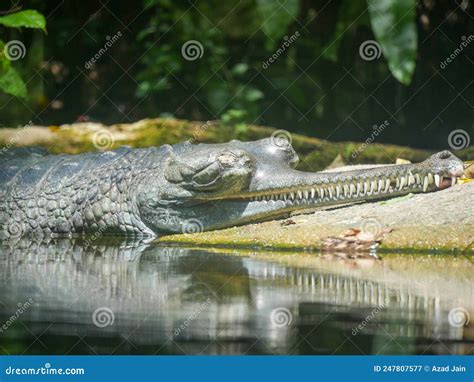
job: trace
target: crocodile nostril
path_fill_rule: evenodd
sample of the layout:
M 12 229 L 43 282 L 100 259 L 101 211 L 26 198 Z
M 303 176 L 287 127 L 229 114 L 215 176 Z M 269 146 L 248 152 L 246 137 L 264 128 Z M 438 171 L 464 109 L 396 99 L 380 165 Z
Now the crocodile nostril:
M 448 151 L 444 151 L 440 153 L 439 158 L 442 159 L 448 159 L 453 155 Z

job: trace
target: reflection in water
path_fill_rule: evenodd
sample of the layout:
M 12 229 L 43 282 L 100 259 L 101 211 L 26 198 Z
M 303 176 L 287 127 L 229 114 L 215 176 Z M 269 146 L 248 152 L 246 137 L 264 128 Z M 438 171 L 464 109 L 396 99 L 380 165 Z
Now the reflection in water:
M 25 354 L 113 354 L 355 354 L 472 353 L 474 345 L 472 327 L 457 324 L 448 319 L 450 310 L 460 306 L 467 315 L 473 310 L 472 268 L 455 280 L 436 278 L 436 271 L 416 280 L 408 270 L 387 268 L 387 262 L 368 257 L 347 260 L 340 256 L 334 259 L 314 254 L 227 253 L 200 249 L 190 249 L 108 239 L 86 245 L 77 240 L 58 239 L 48 243 L 3 243 L 0 250 L 0 323 L 5 323 L 0 331 L 0 353 Z M 418 258 L 420 265 L 427 259 Z M 452 296 L 462 296 L 456 302 Z

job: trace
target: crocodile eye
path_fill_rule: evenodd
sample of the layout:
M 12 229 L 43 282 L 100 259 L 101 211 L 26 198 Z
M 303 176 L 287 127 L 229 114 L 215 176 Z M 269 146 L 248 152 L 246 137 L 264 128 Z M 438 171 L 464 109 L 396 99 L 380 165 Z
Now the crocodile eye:
M 243 185 L 248 183 L 249 174 L 253 171 L 254 165 L 248 152 L 238 149 L 227 149 L 212 152 L 204 151 L 190 154 L 189 156 L 175 157 L 170 160 L 165 171 L 165 178 L 168 182 L 176 184 L 183 188 L 190 190 L 208 191 L 221 189 L 225 190 L 232 186 L 240 188 L 239 184 Z

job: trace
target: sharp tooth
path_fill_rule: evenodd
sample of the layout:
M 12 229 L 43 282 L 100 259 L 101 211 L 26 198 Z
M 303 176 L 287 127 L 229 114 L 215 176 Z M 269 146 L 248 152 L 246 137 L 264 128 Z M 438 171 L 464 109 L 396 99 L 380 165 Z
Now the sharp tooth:
M 324 198 L 325 191 L 324 188 L 320 188 L 319 190 L 318 188 L 318 191 L 320 195 L 321 200 L 323 198 Z
M 437 174 L 435 174 L 434 176 L 434 180 L 437 188 L 438 187 L 439 188 L 441 183 L 441 179 L 439 175 Z
M 316 192 L 314 188 L 311 188 L 311 198 L 314 198 Z
M 396 188 L 399 188 L 400 180 L 399 178 L 396 178 Z
M 402 176 L 400 179 L 399 191 L 400 190 L 404 189 L 403 188 L 407 183 L 407 178 Z
M 368 191 L 370 184 L 367 180 L 365 183 L 364 181 L 364 188 L 363 192 L 365 196 L 366 195 Z
M 380 193 L 384 184 L 384 182 L 381 178 L 378 182 L 378 192 Z
M 427 188 L 428 190 L 429 181 L 428 176 L 426 176 L 424 177 L 423 186 L 423 192 L 426 192 Z
M 384 193 L 387 193 L 390 187 L 390 183 L 391 183 L 390 179 L 386 179 L 385 182 L 385 186 Z
M 415 177 L 416 183 L 421 184 L 422 182 L 419 174 L 415 174 Z
M 339 197 L 340 196 L 341 188 L 341 187 L 338 183 L 335 188 L 336 190 L 336 197 Z
M 303 195 L 301 191 L 299 189 L 297 192 L 297 197 L 300 199 L 304 198 L 303 197 Z
M 357 184 L 356 197 L 359 196 L 360 192 L 361 194 L 362 184 L 360 183 Z
M 303 192 L 304 196 L 304 198 L 307 199 L 309 198 L 309 194 L 308 190 L 304 190 L 304 194 Z
M 329 193 L 329 198 L 332 199 L 333 195 L 333 191 L 332 187 L 330 187 L 327 189 L 328 195 Z
M 415 178 L 412 173 L 409 173 L 408 178 L 408 183 L 409 187 L 410 185 L 415 183 Z
M 295 194 L 292 192 L 291 191 L 289 195 L 290 199 L 294 200 L 295 198 Z
M 428 173 L 428 178 L 429 184 L 433 184 L 434 180 L 433 175 L 430 173 Z
M 344 195 L 345 196 L 347 196 L 349 193 L 349 186 L 346 184 L 345 183 L 343 187 Z
M 349 196 L 352 196 L 355 192 L 356 188 L 355 190 L 355 185 L 351 183 L 349 187 Z
M 456 177 L 452 177 L 451 180 L 451 186 L 454 186 L 457 182 L 457 178 Z
M 373 180 L 371 183 L 370 193 L 371 195 L 375 192 L 376 186 L 376 180 Z

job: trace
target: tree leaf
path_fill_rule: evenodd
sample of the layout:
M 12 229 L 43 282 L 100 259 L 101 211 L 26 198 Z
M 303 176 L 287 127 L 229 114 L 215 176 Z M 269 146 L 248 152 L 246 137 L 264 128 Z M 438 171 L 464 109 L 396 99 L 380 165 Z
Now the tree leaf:
M 0 74 L 2 70 L 5 70 L 11 66 L 11 61 L 8 59 L 7 58 L 4 52 L 5 46 L 5 45 L 4 41 L 0 39 Z
M 18 72 L 12 67 L 8 67 L 6 70 L 0 71 L 0 89 L 6 93 L 13 95 L 18 97 L 25 98 L 27 94 L 26 86 Z
M 367 0 L 372 29 L 377 40 L 380 44 L 384 55 L 388 63 L 389 68 L 392 74 L 397 80 L 406 85 L 410 85 L 416 64 L 417 43 L 416 14 L 416 0 Z
M 18 12 L 14 13 L 4 16 L 0 16 L 0 24 L 4 25 L 8 27 L 23 27 L 40 29 L 46 32 L 46 21 L 43 15 L 35 10 L 25 10 Z
M 299 2 L 298 0 L 285 0 L 281 1 L 269 0 L 256 0 L 257 7 L 257 11 L 262 19 L 262 23 L 261 27 L 270 39 L 274 40 L 273 43 L 285 34 L 289 25 L 295 20 L 298 14 Z

